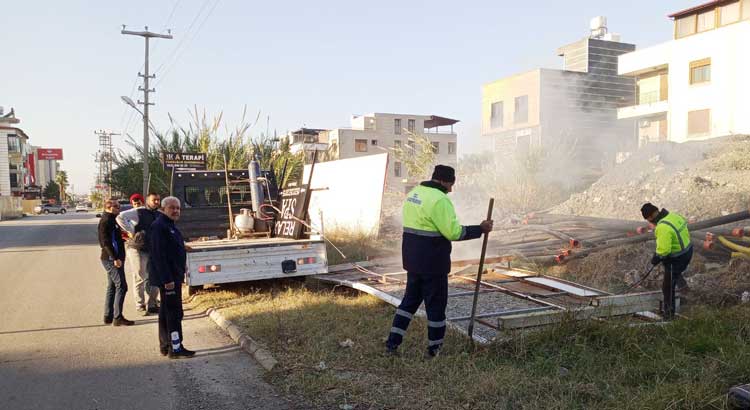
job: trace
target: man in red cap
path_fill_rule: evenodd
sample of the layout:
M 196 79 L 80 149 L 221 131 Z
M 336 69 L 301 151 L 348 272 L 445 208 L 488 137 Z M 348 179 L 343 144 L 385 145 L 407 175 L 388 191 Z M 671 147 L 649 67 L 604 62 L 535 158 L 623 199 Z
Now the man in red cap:
M 149 258 L 146 238 L 146 234 L 151 224 L 156 218 L 160 204 L 160 194 L 151 192 L 147 195 L 146 202 L 140 193 L 134 193 L 129 197 L 133 208 L 119 214 L 116 219 L 117 223 L 128 236 L 126 244 L 126 272 L 132 275 L 135 287 L 134 293 L 137 310 L 145 315 L 158 313 L 157 298 L 159 288 L 150 286 L 148 279 L 148 272 L 147 267 Z

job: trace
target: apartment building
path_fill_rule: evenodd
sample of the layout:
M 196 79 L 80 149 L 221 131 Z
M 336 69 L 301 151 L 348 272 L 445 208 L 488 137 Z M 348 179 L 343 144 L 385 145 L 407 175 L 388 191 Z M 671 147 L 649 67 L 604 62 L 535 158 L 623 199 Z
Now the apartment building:
M 327 134 L 325 129 L 301 128 L 290 132 L 286 135 L 290 145 L 290 152 L 296 154 L 300 152 L 304 152 L 305 159 L 305 163 L 311 163 L 317 150 L 319 156 L 318 159 L 322 159 L 321 154 L 325 153 L 328 149 Z
M 618 34 L 608 32 L 604 16 L 591 20 L 590 35 L 578 41 L 559 48 L 556 53 L 564 60 L 563 69 L 536 69 L 482 85 L 482 135 L 492 145 L 498 157 L 505 158 L 523 154 L 535 148 L 551 151 L 569 150 L 571 159 L 594 174 L 616 161 L 619 154 L 635 149 L 636 143 L 633 133 L 634 121 L 618 121 L 617 108 L 623 104 L 632 104 L 634 97 L 634 79 L 618 75 L 618 56 L 635 50 L 635 45 L 621 42 Z
M 432 115 L 422 115 L 379 113 L 372 113 L 365 115 L 352 116 L 350 128 L 338 128 L 320 132 L 320 137 L 329 144 L 328 152 L 332 159 L 343 159 L 388 152 L 388 147 L 402 147 L 414 143 L 409 137 L 409 133 L 424 135 L 431 141 L 439 163 L 453 166 L 457 166 L 457 136 L 452 127 L 458 120 Z M 413 181 L 408 174 L 403 164 L 391 157 L 388 167 L 387 188 L 392 191 L 404 190 L 419 181 Z
M 12 109 L 8 114 L 4 114 L 0 107 L 0 196 L 22 196 L 25 188 L 27 175 L 27 161 L 30 150 L 28 143 L 28 137 L 23 130 L 17 127 L 20 122 Z
M 750 118 L 747 100 L 750 94 L 750 57 L 748 46 L 750 42 L 750 0 L 714 0 L 670 15 L 674 25 L 673 40 L 619 56 L 618 74 L 634 79 L 636 86 L 636 102 L 618 110 L 618 118 L 637 120 L 637 137 L 641 145 L 653 142 L 668 141 L 681 142 L 704 139 L 734 134 L 750 134 Z

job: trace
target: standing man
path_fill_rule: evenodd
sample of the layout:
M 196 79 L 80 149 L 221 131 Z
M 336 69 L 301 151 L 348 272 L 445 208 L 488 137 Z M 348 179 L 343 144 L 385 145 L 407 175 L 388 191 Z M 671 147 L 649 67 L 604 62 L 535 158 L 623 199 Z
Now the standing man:
M 150 226 L 157 218 L 160 205 L 160 195 L 151 191 L 147 196 L 146 206 L 144 208 L 144 198 L 138 193 L 131 195 L 130 199 L 133 209 L 125 211 L 118 215 L 116 220 L 121 229 L 127 233 L 126 252 L 126 270 L 133 278 L 135 286 L 135 296 L 136 309 L 146 315 L 158 313 L 157 298 L 159 292 L 157 287 L 151 286 L 148 276 L 148 263 L 149 257 L 146 237 Z M 147 302 L 145 296 L 149 297 Z
M 423 300 L 427 314 L 429 343 L 427 353 L 429 358 L 437 356 L 442 345 L 446 329 L 446 319 L 445 312 L 448 294 L 448 275 L 451 263 L 450 256 L 452 248 L 451 242 L 479 238 L 481 234 L 492 231 L 493 221 L 485 220 L 480 225 L 462 226 L 458 222 L 453 205 L 447 195 L 451 191 L 455 181 L 455 170 L 450 166 L 436 165 L 430 181 L 425 181 L 410 191 L 403 206 L 403 229 L 402 256 L 403 266 L 407 273 L 407 282 L 406 291 L 401 303 L 396 311 L 386 344 L 387 353 L 395 355 L 411 320 Z
M 641 209 L 642 215 L 646 220 L 655 225 L 656 249 L 651 261 L 652 265 L 664 264 L 664 274 L 662 287 L 663 297 L 663 313 L 666 320 L 674 319 L 675 309 L 675 288 L 678 283 L 681 288 L 687 285 L 682 275 L 690 263 L 693 253 L 693 249 L 687 225 L 687 220 L 681 215 L 668 212 L 665 208 L 660 210 L 651 203 L 645 203 Z
M 123 265 L 126 255 L 120 229 L 114 219 L 119 213 L 120 206 L 116 200 L 110 198 L 105 202 L 104 209 L 98 225 L 98 238 L 101 249 L 101 254 L 100 258 L 107 275 L 108 282 L 105 301 L 104 316 L 104 323 L 116 326 L 130 326 L 135 322 L 125 319 L 122 314 L 125 295 L 127 291 L 127 285 Z
M 186 265 L 186 254 L 184 241 L 180 232 L 175 225 L 180 216 L 180 202 L 178 198 L 170 196 L 162 199 L 160 213 L 155 222 L 151 224 L 148 235 L 150 268 L 149 273 L 150 283 L 159 287 L 161 300 L 159 311 L 159 333 L 160 353 L 173 359 L 194 357 L 195 352 L 187 349 L 182 345 L 183 338 L 182 325 L 183 314 L 182 301 L 182 284 L 184 280 Z

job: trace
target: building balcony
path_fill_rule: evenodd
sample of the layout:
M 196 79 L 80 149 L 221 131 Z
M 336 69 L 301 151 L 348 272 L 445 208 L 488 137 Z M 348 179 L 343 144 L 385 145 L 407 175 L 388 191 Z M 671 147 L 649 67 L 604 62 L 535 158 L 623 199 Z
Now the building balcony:
M 317 142 L 311 143 L 307 142 L 303 143 L 299 142 L 301 143 L 296 143 L 290 144 L 290 152 L 294 154 L 298 153 L 302 151 L 311 152 L 316 151 L 325 152 L 328 148 L 328 143 Z
M 668 100 L 657 101 L 656 99 L 652 99 L 652 100 L 641 98 L 641 104 L 619 108 L 618 109 L 617 114 L 618 119 L 622 119 L 637 118 L 646 116 L 650 116 L 667 112 L 669 107 Z

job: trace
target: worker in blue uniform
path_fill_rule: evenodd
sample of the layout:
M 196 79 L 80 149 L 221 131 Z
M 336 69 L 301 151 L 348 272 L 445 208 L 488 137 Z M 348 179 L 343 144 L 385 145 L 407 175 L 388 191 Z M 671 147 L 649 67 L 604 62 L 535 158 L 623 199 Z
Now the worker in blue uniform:
M 492 230 L 493 224 L 492 220 L 485 220 L 479 225 L 463 226 L 459 224 L 453 205 L 447 194 L 451 191 L 456 179 L 454 168 L 438 164 L 434 170 L 431 180 L 423 182 L 409 192 L 403 206 L 403 228 L 402 257 L 403 267 L 407 272 L 407 281 L 406 290 L 401 303 L 396 311 L 386 344 L 386 353 L 397 354 L 397 349 L 403 339 L 409 324 L 420 305 L 424 300 L 428 323 L 428 342 L 427 358 L 438 356 L 446 330 L 446 310 L 448 294 L 448 276 L 451 266 L 450 254 L 452 249 L 451 241 L 475 239 Z

